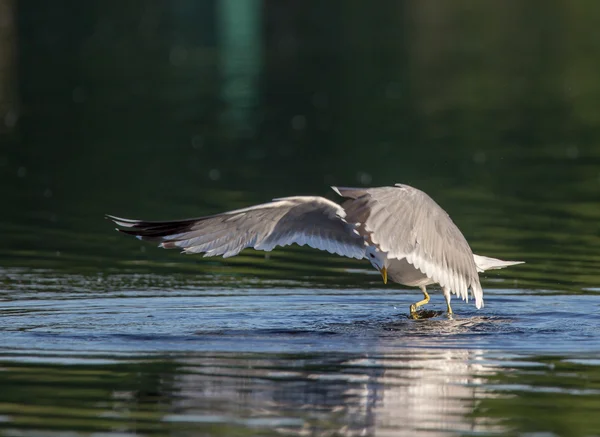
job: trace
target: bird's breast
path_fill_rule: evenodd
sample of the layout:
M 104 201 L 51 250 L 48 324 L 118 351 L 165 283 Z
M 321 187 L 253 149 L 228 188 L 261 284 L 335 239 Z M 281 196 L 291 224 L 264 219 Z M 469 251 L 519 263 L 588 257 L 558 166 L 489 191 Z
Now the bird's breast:
M 407 259 L 394 259 L 389 261 L 388 260 L 387 273 L 390 280 L 408 286 L 423 286 L 435 283 L 423 273 L 412 265 L 405 260 Z

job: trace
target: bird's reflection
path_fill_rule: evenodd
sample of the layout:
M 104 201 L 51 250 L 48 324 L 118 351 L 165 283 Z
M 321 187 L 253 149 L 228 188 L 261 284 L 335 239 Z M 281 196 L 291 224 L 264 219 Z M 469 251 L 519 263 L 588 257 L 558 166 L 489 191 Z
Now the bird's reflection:
M 188 357 L 183 360 L 184 367 L 177 382 L 176 410 L 184 417 L 224 417 L 250 421 L 260 420 L 262 426 L 303 434 L 325 435 L 332 432 L 344 435 L 379 435 L 388 432 L 392 435 L 415 435 L 420 432 L 433 436 L 470 432 L 491 431 L 492 423 L 478 423 L 473 413 L 480 399 L 486 395 L 482 387 L 488 375 L 496 370 L 484 360 L 484 352 L 479 350 L 450 349 L 442 350 L 403 350 L 395 353 L 354 355 L 348 354 L 286 356 L 264 359 L 259 356 Z
M 383 369 L 382 374 L 374 381 L 370 381 L 364 385 L 362 397 L 366 400 L 373 399 L 373 402 L 365 402 L 363 409 L 357 409 L 352 413 L 369 419 L 367 423 L 377 429 L 393 429 L 409 431 L 427 431 L 427 435 L 439 435 L 477 431 L 486 431 L 471 416 L 483 391 L 480 387 L 485 381 L 485 376 L 493 370 L 481 364 L 482 351 L 452 350 L 441 350 L 437 351 L 415 351 L 408 355 L 405 353 L 380 357 L 375 360 L 359 359 L 352 363 L 356 365 L 378 366 Z

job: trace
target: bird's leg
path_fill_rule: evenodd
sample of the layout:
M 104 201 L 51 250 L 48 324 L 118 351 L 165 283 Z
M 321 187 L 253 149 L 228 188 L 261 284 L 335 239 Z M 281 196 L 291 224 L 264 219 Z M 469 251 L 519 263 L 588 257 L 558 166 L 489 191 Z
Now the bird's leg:
M 451 295 L 450 290 L 445 287 L 442 287 L 444 296 L 447 304 L 447 313 L 448 315 L 452 315 L 453 313 L 450 303 L 451 299 Z
M 415 319 L 418 318 L 417 311 L 419 307 L 428 303 L 430 299 L 430 297 L 426 291 L 425 285 L 420 287 L 421 290 L 424 295 L 424 299 L 410 306 L 410 312 L 411 318 Z

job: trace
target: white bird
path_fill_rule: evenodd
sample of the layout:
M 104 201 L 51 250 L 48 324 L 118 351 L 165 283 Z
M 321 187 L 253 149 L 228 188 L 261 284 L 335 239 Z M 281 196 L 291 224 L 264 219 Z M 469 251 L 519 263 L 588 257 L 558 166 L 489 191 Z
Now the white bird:
M 267 203 L 210 216 L 183 220 L 158 222 L 126 219 L 106 215 L 120 227 L 119 231 L 136 236 L 141 240 L 158 241 L 161 248 L 180 248 L 186 254 L 202 253 L 206 256 L 232 257 L 248 247 L 269 252 L 277 246 L 286 246 L 294 243 L 357 259 L 367 258 L 382 275 L 385 284 L 388 278 L 400 284 L 419 287 L 425 298 L 410 306 L 411 317 L 419 318 L 417 309 L 431 300 L 425 286 L 438 283 L 441 287 L 447 304 L 448 315 L 453 313 L 450 303 L 452 293 L 468 302 L 470 289 L 477 308 L 483 307 L 483 292 L 477 273 L 523 263 L 519 261 L 506 261 L 473 254 L 464 236 L 445 211 L 424 192 L 404 184 L 397 184 L 393 187 L 361 188 L 332 187 L 335 192 L 348 200 L 339 205 L 322 197 L 302 196 L 279 198 Z

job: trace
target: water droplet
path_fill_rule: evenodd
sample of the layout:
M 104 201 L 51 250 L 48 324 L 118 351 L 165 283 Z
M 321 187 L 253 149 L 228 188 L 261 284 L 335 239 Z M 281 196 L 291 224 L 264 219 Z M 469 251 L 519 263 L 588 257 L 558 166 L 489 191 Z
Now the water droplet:
M 208 174 L 209 179 L 215 181 L 220 179 L 221 175 L 220 171 L 217 169 L 211 169 Z
M 566 156 L 570 159 L 577 159 L 579 156 L 579 150 L 577 146 L 575 145 L 570 145 L 572 146 L 568 146 L 565 150 Z
M 203 137 L 200 135 L 194 135 L 191 140 L 192 147 L 195 149 L 201 149 L 203 145 Z
M 372 180 L 372 178 L 370 174 L 362 171 L 359 171 L 357 174 L 357 179 L 361 184 L 366 185 L 370 184 Z
M 477 151 L 473 156 L 473 161 L 478 164 L 484 164 L 486 161 L 486 155 L 484 151 Z
M 327 94 L 320 92 L 316 92 L 318 93 L 313 94 L 311 100 L 314 107 L 322 109 L 326 108 L 328 105 L 328 98 Z
M 301 115 L 297 115 L 292 118 L 291 123 L 293 129 L 296 130 L 301 130 L 305 129 L 306 125 L 306 120 L 305 116 Z
M 5 114 L 4 119 L 4 123 L 7 128 L 13 128 L 16 124 L 18 120 L 19 116 L 18 112 L 13 109 L 11 109 Z

